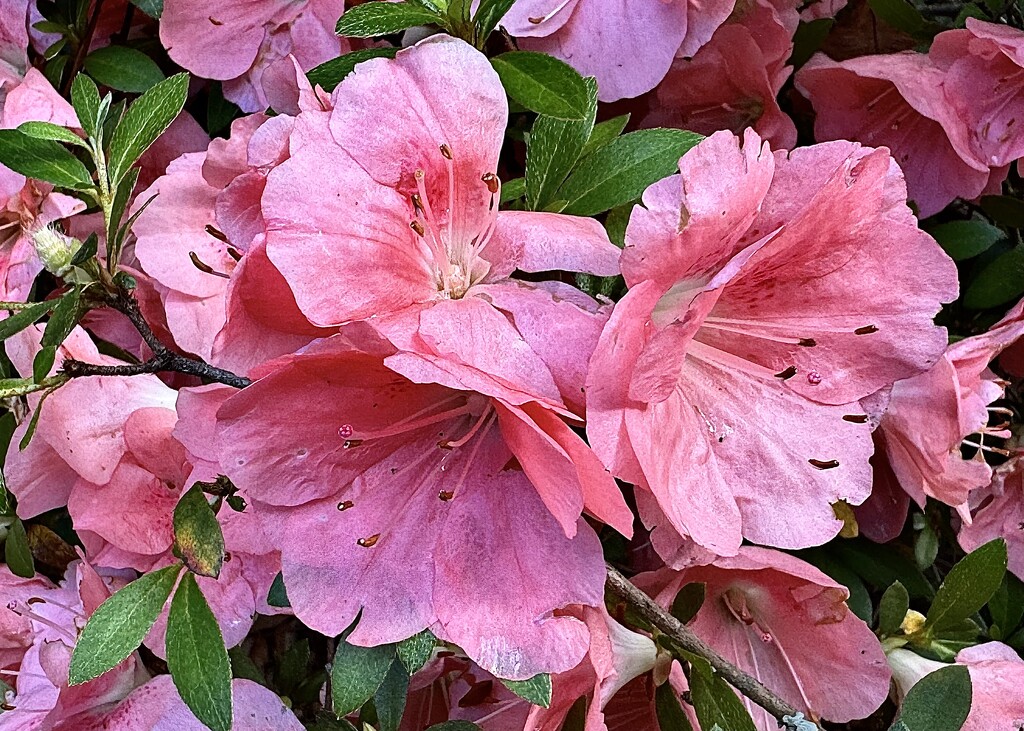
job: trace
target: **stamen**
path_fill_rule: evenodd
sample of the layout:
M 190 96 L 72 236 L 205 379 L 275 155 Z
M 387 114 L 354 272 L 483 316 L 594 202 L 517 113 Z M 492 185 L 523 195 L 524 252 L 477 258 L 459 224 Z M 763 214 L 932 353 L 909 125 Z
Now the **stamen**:
M 489 192 L 493 195 L 498 193 L 500 186 L 499 178 L 493 173 L 487 172 L 481 176 L 481 180 L 486 184 Z
M 861 327 L 854 330 L 854 334 L 859 335 L 863 335 L 872 334 L 878 332 L 879 328 L 874 325 L 868 325 Z
M 338 502 L 337 506 L 337 510 L 342 512 L 351 508 L 354 507 L 354 503 L 349 500 Z
M 843 420 L 851 423 L 862 424 L 867 422 L 869 418 L 867 414 L 851 414 L 849 415 L 844 415 L 842 418 Z
M 974 442 L 968 439 L 964 439 L 961 443 L 968 446 L 973 447 L 982 451 L 989 452 L 1002 456 L 1007 457 L 1011 456 L 1012 452 L 1008 450 L 991 446 L 978 442 Z
M 450 491 L 440 490 L 438 496 L 440 500 L 446 502 L 450 501 L 454 496 L 454 492 Z
M 466 402 L 456 408 L 445 410 L 426 416 L 422 416 L 437 408 L 453 402 L 463 400 L 463 396 L 454 396 L 448 399 L 431 405 L 410 416 L 396 422 L 385 428 L 378 431 L 359 431 L 359 439 L 349 439 L 345 442 L 351 446 L 357 446 L 366 440 L 379 439 L 400 435 L 420 429 L 426 426 L 458 417 L 464 414 L 472 413 L 475 407 L 471 404 Z M 339 435 L 343 431 L 339 428 Z
M 465 435 L 458 440 L 453 442 L 449 441 L 439 442 L 438 446 L 444 449 L 454 449 L 465 445 L 479 430 L 486 420 L 490 418 L 492 409 L 489 405 L 480 415 L 476 421 Z
M 442 143 L 439 148 L 442 155 L 444 157 L 448 160 L 453 160 L 453 155 L 451 149 L 447 144 Z
M 232 246 L 229 245 L 226 249 L 227 253 L 237 262 L 242 259 L 242 253 Z
M 207 234 L 220 241 L 226 243 L 228 242 L 228 237 L 222 232 L 213 226 L 214 225 L 207 224 L 204 229 Z
M 777 326 L 773 323 L 768 323 L 711 317 L 706 317 L 701 327 L 743 335 L 769 341 L 806 347 L 812 347 L 816 345 L 816 340 L 809 338 L 803 338 L 775 335 L 768 332 L 760 332 L 756 330 L 763 330 Z
M 572 0 L 562 0 L 564 1 L 554 8 L 554 9 L 544 16 L 536 17 L 529 17 L 528 20 L 531 24 L 538 25 L 548 21 L 567 6 Z
M 357 544 L 362 547 L 366 547 L 368 548 L 373 546 L 377 543 L 381 535 L 382 534 L 378 533 L 371 536 L 365 538 L 361 538 L 357 540 Z
M 409 225 L 420 237 L 425 237 L 425 229 L 421 223 L 417 220 L 412 220 Z
M 231 279 L 229 275 L 215 270 L 213 268 L 201 261 L 194 251 L 189 251 L 189 257 L 194 266 L 201 271 L 205 273 L 210 274 L 227 279 Z
M 775 377 L 783 380 L 784 381 L 789 379 L 796 375 L 798 371 L 796 366 L 791 366 L 780 372 L 775 374 Z
M 820 470 L 832 469 L 840 466 L 839 460 L 830 460 L 826 461 L 814 459 L 812 458 L 807 461 L 814 467 Z

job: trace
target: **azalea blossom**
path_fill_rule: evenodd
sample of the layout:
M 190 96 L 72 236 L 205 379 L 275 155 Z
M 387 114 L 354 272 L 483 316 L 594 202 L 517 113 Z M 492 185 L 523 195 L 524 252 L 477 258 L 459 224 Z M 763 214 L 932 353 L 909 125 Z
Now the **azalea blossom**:
M 668 569 L 638 576 L 633 581 L 668 609 L 683 586 L 696 582 L 705 584 L 705 601 L 688 627 L 730 662 L 755 677 L 810 718 L 843 722 L 868 716 L 887 698 L 890 676 L 883 651 L 870 628 L 847 608 L 848 590 L 808 564 L 780 552 L 744 546 L 735 557 L 717 558 L 713 564 L 679 572 Z M 779 727 L 776 719 L 747 699 L 742 699 L 761 731 L 773 731 Z
M 870 424 L 857 400 L 894 381 L 924 370 L 938 359 L 945 344 L 944 331 L 931 324 L 941 302 L 956 298 L 954 265 L 929 236 L 918 230 L 904 199 L 903 180 L 887 152 L 843 142 L 772 154 L 749 129 L 742 143 L 730 133 L 715 133 L 680 159 L 680 173 L 650 186 L 631 215 L 621 267 L 630 290 L 616 307 L 592 359 L 587 388 L 588 432 L 592 445 L 613 473 L 652 492 L 658 508 L 643 515 L 660 553 L 668 559 L 680 549 L 680 536 L 720 555 L 735 555 L 742 537 L 767 545 L 795 547 L 824 543 L 841 529 L 831 505 L 839 500 L 860 504 L 870 492 Z M 914 265 L 892 270 L 888 252 L 897 249 Z
M 254 3 L 247 0 L 204 0 L 165 0 L 160 20 L 160 39 L 172 59 L 198 76 L 223 81 L 224 97 L 236 103 L 244 112 L 263 112 L 270 106 L 264 81 L 275 65 L 291 66 L 289 55 L 294 56 L 306 71 L 349 50 L 348 42 L 335 36 L 334 29 L 344 9 L 344 0 L 272 0 Z
M 957 535 L 960 546 L 966 551 L 972 551 L 991 540 L 1001 538 L 1005 540 L 1008 554 L 1008 570 L 1024 580 L 1024 473 L 1021 468 L 1020 458 L 1016 457 L 995 469 L 991 484 L 985 488 L 977 490 L 971 495 L 970 521 L 965 521 Z

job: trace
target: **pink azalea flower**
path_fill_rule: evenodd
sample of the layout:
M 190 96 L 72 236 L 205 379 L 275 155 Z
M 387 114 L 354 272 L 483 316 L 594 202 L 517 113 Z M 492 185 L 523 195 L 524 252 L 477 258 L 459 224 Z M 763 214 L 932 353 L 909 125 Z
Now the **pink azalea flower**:
M 953 111 L 969 129 L 968 143 L 974 156 L 993 168 L 1003 167 L 1024 156 L 1024 134 L 1020 130 L 1024 122 L 1024 32 L 1006 25 L 991 23 L 968 17 L 965 29 L 944 32 L 935 37 L 929 51 L 929 58 L 945 72 L 942 90 Z
M 1009 647 L 996 641 L 963 649 L 956 657 L 956 663 L 967 667 L 972 681 L 972 698 L 971 709 L 961 731 L 989 731 L 993 729 L 1015 729 L 1024 725 L 1024 698 L 1019 691 L 1024 678 L 1024 661 Z M 887 655 L 892 670 L 898 696 L 901 700 L 917 682 L 930 673 L 947 666 L 947 664 L 925 659 L 907 649 L 895 649 Z
M 665 569 L 636 577 L 635 582 L 664 607 L 669 608 L 682 586 L 694 582 L 705 583 L 705 603 L 688 626 L 726 659 L 759 680 L 810 718 L 823 718 L 840 723 L 869 716 L 887 698 L 891 676 L 881 647 L 870 628 L 847 608 L 848 590 L 818 570 L 794 557 L 779 552 L 753 547 L 743 547 L 735 557 L 719 558 L 711 565 L 679 571 Z M 779 727 L 776 719 L 747 699 L 743 700 L 760 730 L 773 731 Z
M 1024 579 L 1024 472 L 1021 467 L 1020 459 L 1016 458 L 1002 465 L 994 471 L 992 483 L 985 489 L 977 491 L 971 495 L 972 519 L 962 525 L 958 534 L 958 541 L 965 551 L 972 551 L 990 540 L 1002 537 L 1006 542 L 1008 554 L 1008 569 L 1018 577 Z
M 642 125 L 648 127 L 675 127 L 707 134 L 720 130 L 730 130 L 738 134 L 750 126 L 777 148 L 792 148 L 796 141 L 796 128 L 792 121 L 779 107 L 776 96 L 789 74 L 789 67 L 775 79 L 771 78 L 767 61 L 750 30 L 743 25 L 727 24 L 720 27 L 707 45 L 703 46 L 692 58 L 677 58 L 663 81 L 656 87 L 654 94 L 657 102 L 651 113 L 643 119 Z
M 929 371 L 894 384 L 879 424 L 879 434 L 896 480 L 917 504 L 923 508 L 927 496 L 957 508 L 969 523 L 970 515 L 966 505 L 970 491 L 989 485 L 993 471 L 985 462 L 983 451 L 1002 451 L 984 442 L 987 435 L 1006 436 L 1005 426 L 988 427 L 991 414 L 988 405 L 1002 396 L 1004 383 L 987 368 L 1002 349 L 1024 336 L 1024 305 L 1022 301 L 986 333 L 955 342 Z M 961 457 L 961 445 L 973 448 L 975 453 L 971 459 Z M 996 408 L 993 413 L 1003 415 L 1007 410 Z
M 665 546 L 685 537 L 704 549 L 725 555 L 735 554 L 743 537 L 762 544 L 793 548 L 824 543 L 841 529 L 830 505 L 841 499 L 856 505 L 870 493 L 871 428 L 857 399 L 934 364 L 945 345 L 945 332 L 931 322 L 941 303 L 956 298 L 956 269 L 934 241 L 918 229 L 904 201 L 903 181 L 886 150 L 871 150 L 849 142 L 826 144 L 773 155 L 749 129 L 742 145 L 730 132 L 718 132 L 680 159 L 680 174 L 651 185 L 631 215 L 621 267 L 630 291 L 617 305 L 592 360 L 587 389 L 588 433 L 593 447 L 613 473 L 653 493 L 660 515 L 640 511 Z M 893 249 L 915 264 L 894 270 L 890 264 Z
M 85 209 L 84 202 L 70 196 L 53 192 L 53 185 L 30 179 L 0 165 L 0 300 L 24 301 L 28 296 L 34 279 L 43 269 L 32 240 L 33 232 Z M 0 129 L 12 129 L 27 121 L 46 121 L 66 127 L 77 127 L 78 123 L 71 105 L 61 98 L 39 71 L 30 68 L 24 79 L 17 82 L 1 82 L 6 95 L 0 106 Z
M 28 56 L 29 39 L 28 30 L 30 24 L 29 17 L 29 7 L 36 4 L 30 0 L 11 0 L 0 5 L 0 105 L 6 92 L 5 87 L 11 82 L 15 82 L 24 76 L 29 67 Z
M 714 0 L 707 2 L 666 3 L 659 0 L 645 0 L 639 3 L 627 3 L 620 0 L 521 0 L 514 4 L 502 21 L 502 26 L 520 41 L 521 47 L 554 55 L 571 64 L 584 75 L 597 77 L 600 101 L 613 101 L 637 96 L 655 87 L 664 77 L 677 54 L 691 56 L 708 41 L 733 10 L 734 0 Z
M 334 28 L 344 9 L 344 0 L 272 0 L 255 3 L 244 0 L 166 0 L 160 22 L 160 39 L 174 61 L 200 77 L 222 80 L 224 95 L 246 112 L 264 111 L 270 106 L 264 86 L 264 76 L 276 64 L 291 65 L 286 56 L 293 55 L 304 70 L 308 70 L 349 50 L 348 42 L 335 36 Z
M 0 679 L 11 684 L 4 671 L 17 670 L 18 665 L 32 641 L 32 627 L 30 619 L 14 612 L 0 610 Z M 0 570 L 0 596 L 7 602 L 17 602 L 24 605 L 30 597 L 39 595 L 42 591 L 52 587 L 49 581 L 39 575 L 28 579 L 16 576 L 4 565 Z
M 585 363 L 606 313 L 577 289 L 555 283 L 534 284 L 509 279 L 514 270 L 534 272 L 564 269 L 602 275 L 616 274 L 618 250 L 595 219 L 556 214 L 498 210 L 500 182 L 495 174 L 508 112 L 505 92 L 486 58 L 464 42 L 436 35 L 390 59 L 376 59 L 360 65 L 334 92 L 328 132 L 303 123 L 306 111 L 297 118 L 290 157 L 270 172 L 262 200 L 269 260 L 284 276 L 302 313 L 316 326 L 333 327 L 361 319 L 401 352 L 388 360 L 388 366 L 419 382 L 426 380 L 514 399 L 530 398 L 579 407 Z M 566 323 L 555 336 L 549 322 Z
M 818 140 L 856 139 L 866 145 L 889 148 L 905 174 L 910 199 L 916 203 L 922 217 L 936 213 L 957 197 L 973 199 L 1001 181 L 1006 173 L 973 153 L 970 137 L 972 126 L 949 102 L 942 89 L 948 75 L 926 55 L 908 51 L 895 54 L 859 57 L 840 62 L 833 61 L 822 54 L 815 55 L 795 76 L 796 87 L 814 104 L 816 114 L 815 135 Z
M 557 415 L 538 402 L 411 381 L 385 366 L 380 357 L 357 352 L 339 335 L 266 366 L 267 375 L 232 397 L 218 411 L 223 470 L 252 500 L 252 509 L 266 511 L 266 523 L 282 553 L 282 568 L 292 608 L 305 624 L 325 634 L 337 634 L 361 617 L 349 641 L 366 646 L 401 640 L 425 628 L 461 646 L 478 665 L 500 677 L 523 679 L 541 672 L 566 670 L 578 663 L 588 648 L 585 624 L 558 611 L 571 604 L 599 605 L 604 573 L 600 549 L 593 531 L 579 516 L 584 506 L 601 520 L 617 520 L 621 498 L 594 456 Z M 270 445 L 264 437 L 269 432 L 278 435 Z

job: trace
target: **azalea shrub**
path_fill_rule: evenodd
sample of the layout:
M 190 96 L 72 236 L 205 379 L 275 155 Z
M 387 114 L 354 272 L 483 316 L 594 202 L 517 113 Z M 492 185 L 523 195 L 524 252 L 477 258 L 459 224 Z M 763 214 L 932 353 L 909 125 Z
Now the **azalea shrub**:
M 0 556 L 0 731 L 824 731 L 1022 731 L 1024 725 L 1024 11 L 1017 0 L 632 0 L 0 0 Z

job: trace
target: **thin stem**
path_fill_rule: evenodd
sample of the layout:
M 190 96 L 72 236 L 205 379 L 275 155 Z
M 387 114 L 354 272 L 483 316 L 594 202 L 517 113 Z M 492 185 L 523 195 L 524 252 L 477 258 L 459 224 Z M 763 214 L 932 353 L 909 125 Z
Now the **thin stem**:
M 706 659 L 721 676 L 745 696 L 768 712 L 778 720 L 781 726 L 793 726 L 783 718 L 797 716 L 798 710 L 765 687 L 760 681 L 733 665 L 722 657 L 703 640 L 695 635 L 691 630 L 662 608 L 613 567 L 608 566 L 606 588 L 626 603 L 638 616 L 669 637 L 680 649 Z
M 70 91 L 74 78 L 81 68 L 90 46 L 99 20 L 102 5 L 105 0 L 95 0 L 92 14 L 88 21 L 82 37 L 80 40 L 70 64 L 67 69 L 67 75 L 62 86 L 62 93 L 65 97 Z

